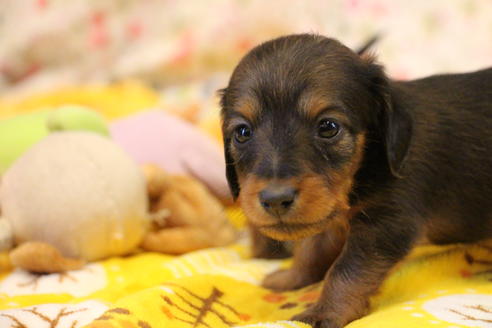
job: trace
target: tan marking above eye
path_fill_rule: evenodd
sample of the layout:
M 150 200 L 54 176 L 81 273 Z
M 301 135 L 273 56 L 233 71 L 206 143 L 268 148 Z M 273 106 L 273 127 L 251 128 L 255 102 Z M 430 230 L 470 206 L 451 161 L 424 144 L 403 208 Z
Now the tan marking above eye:
M 304 94 L 299 98 L 299 107 L 301 111 L 305 113 L 308 117 L 313 118 L 317 117 L 320 113 L 330 105 L 330 102 L 326 98 L 312 92 Z
M 336 105 L 336 102 L 330 101 L 325 97 L 312 92 L 308 92 L 300 97 L 298 102 L 299 110 L 305 114 L 309 118 L 314 119 L 321 115 L 325 110 L 327 118 L 331 118 L 336 119 L 340 123 L 344 124 L 348 124 L 349 122 L 348 118 L 341 107 Z
M 236 106 L 235 107 L 235 111 L 239 113 L 245 118 L 251 122 L 253 122 L 255 119 L 257 115 L 259 110 L 259 106 L 257 102 L 254 98 L 250 97 L 244 97 L 238 101 Z

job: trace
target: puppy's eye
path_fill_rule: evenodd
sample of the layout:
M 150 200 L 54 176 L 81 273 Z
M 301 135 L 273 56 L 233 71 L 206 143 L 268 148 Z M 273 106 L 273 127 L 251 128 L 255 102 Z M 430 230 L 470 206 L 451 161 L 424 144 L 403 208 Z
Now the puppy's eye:
M 250 128 L 247 125 L 243 124 L 241 125 L 239 125 L 235 130 L 235 140 L 239 143 L 243 143 L 247 141 L 251 138 L 252 134 L 252 132 Z
M 318 128 L 318 136 L 324 138 L 332 138 L 336 136 L 339 133 L 340 129 L 340 125 L 337 123 L 328 119 L 324 119 L 320 121 Z

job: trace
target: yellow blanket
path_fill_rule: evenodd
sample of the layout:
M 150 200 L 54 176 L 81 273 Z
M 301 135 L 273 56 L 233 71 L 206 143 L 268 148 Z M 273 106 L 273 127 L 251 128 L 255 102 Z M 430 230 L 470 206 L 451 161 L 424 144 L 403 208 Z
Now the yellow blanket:
M 250 259 L 246 241 L 226 248 L 204 250 L 178 257 L 173 257 L 152 253 L 141 253 L 90 264 L 81 270 L 61 274 L 35 275 L 20 271 L 4 271 L 0 273 L 0 328 L 155 328 L 159 327 L 210 328 L 231 326 L 276 328 L 308 327 L 301 323 L 286 321 L 293 315 L 302 311 L 318 298 L 319 284 L 296 291 L 284 293 L 274 293 L 260 287 L 261 280 L 266 274 L 283 266 L 289 265 L 289 261 L 271 261 Z M 452 245 L 445 247 L 421 247 L 415 250 L 408 259 L 392 272 L 379 293 L 372 299 L 370 313 L 365 317 L 349 324 L 349 328 L 386 328 L 427 327 L 445 328 L 468 327 L 492 327 L 492 246 L 474 245 L 468 246 Z M 45 106 L 68 103 L 86 104 L 99 109 L 107 117 L 117 117 L 157 103 L 157 96 L 138 86 L 125 84 L 104 90 L 82 88 L 31 98 L 14 105 L 0 102 L 1 113 L 7 116 Z M 6 259 L 0 256 L 0 268 Z
M 274 293 L 260 287 L 260 283 L 265 274 L 282 266 L 288 265 L 288 261 L 259 260 L 249 258 L 247 245 L 239 243 L 230 247 L 198 251 L 177 258 L 153 253 L 141 253 L 122 258 L 114 258 L 88 265 L 81 270 L 62 274 L 34 275 L 21 271 L 5 272 L 0 279 L 0 327 L 23 328 L 73 328 L 84 327 L 91 328 L 222 327 L 308 327 L 301 323 L 286 321 L 293 315 L 303 310 L 318 298 L 319 284 L 296 291 L 283 293 Z M 349 328 L 422 327 L 492 327 L 492 248 L 485 245 L 455 246 L 443 247 L 423 247 L 416 249 L 408 259 L 390 275 L 379 294 L 372 299 L 370 313 L 365 317 L 349 324 Z

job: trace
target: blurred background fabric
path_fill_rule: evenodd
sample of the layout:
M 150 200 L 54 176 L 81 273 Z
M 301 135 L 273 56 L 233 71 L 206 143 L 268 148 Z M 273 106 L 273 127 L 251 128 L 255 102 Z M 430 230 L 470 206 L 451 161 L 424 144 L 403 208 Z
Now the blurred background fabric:
M 255 0 L 190 0 L 186 1 L 164 0 L 2 0 L 0 8 L 0 94 L 3 98 L 14 99 L 63 87 L 84 84 L 106 84 L 129 79 L 138 80 L 165 99 L 168 105 L 181 106 L 182 94 L 187 92 L 186 103 L 200 99 L 200 104 L 211 99 L 216 89 L 225 85 L 229 73 L 240 58 L 253 46 L 268 39 L 290 33 L 313 32 L 336 38 L 354 49 L 375 34 L 382 36 L 375 50 L 390 76 L 401 79 L 409 79 L 440 72 L 473 70 L 492 64 L 492 2 L 480 0 L 309 0 L 277 0 L 273 1 Z

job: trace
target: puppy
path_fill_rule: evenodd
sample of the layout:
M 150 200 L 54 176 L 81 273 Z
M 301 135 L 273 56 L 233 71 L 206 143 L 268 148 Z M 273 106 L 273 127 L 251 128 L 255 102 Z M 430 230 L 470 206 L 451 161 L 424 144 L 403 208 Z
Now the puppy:
M 278 290 L 295 289 L 323 280 L 322 293 L 317 303 L 292 319 L 323 327 L 341 327 L 365 314 L 369 297 L 376 291 L 389 272 L 422 239 L 438 244 L 478 241 L 492 236 L 492 82 L 492 69 L 463 74 L 439 75 L 407 82 L 390 80 L 370 56 L 360 56 L 335 40 L 316 35 L 303 34 L 283 37 L 265 43 L 255 48 L 243 58 L 234 71 L 228 85 L 222 92 L 221 100 L 227 176 L 232 193 L 239 201 L 253 227 L 262 234 L 277 240 L 300 240 L 292 268 L 271 274 L 264 282 L 264 286 Z

